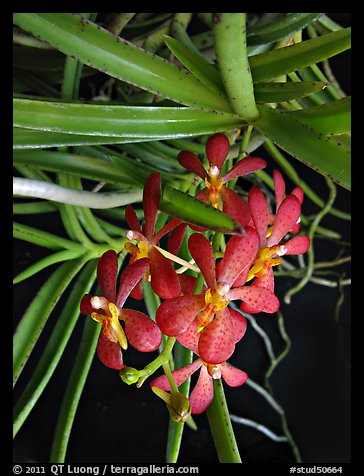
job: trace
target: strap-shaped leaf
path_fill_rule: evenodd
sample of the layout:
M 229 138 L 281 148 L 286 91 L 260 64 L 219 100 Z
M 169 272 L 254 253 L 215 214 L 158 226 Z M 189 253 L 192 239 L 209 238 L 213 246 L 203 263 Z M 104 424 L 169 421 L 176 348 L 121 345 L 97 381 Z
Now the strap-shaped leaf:
M 249 57 L 249 62 L 254 83 L 265 81 L 276 77 L 305 67 L 336 55 L 350 48 L 351 44 L 351 28 L 346 28 L 315 38 L 311 39 L 292 45 Z
M 14 13 L 14 23 L 25 30 L 42 39 L 58 50 L 77 59 L 83 63 L 128 83 L 138 86 L 143 89 L 168 98 L 183 104 L 190 106 L 230 112 L 231 108 L 225 97 L 214 92 L 207 88 L 192 75 L 180 69 L 175 65 L 156 55 L 150 53 L 115 35 L 77 14 L 59 13 Z
M 13 342 L 13 380 L 15 384 L 35 345 L 46 323 L 49 316 L 65 290 L 73 278 L 86 261 L 82 259 L 65 262 L 61 265 L 57 269 L 41 288 L 29 306 L 18 325 L 15 331 Z
M 244 234 L 242 226 L 229 216 L 217 209 L 187 194 L 169 186 L 164 186 L 162 190 L 162 195 L 159 209 L 173 217 L 179 218 L 183 221 L 189 223 L 219 232 L 230 234 Z
M 330 138 L 325 136 L 282 111 L 264 106 L 259 106 L 260 114 L 259 120 L 255 121 L 255 126 L 269 138 L 287 152 L 299 160 L 320 173 L 330 178 L 337 183 L 350 190 L 351 186 L 351 157 L 345 147 L 341 146 L 336 142 Z
M 318 92 L 324 89 L 329 83 L 319 81 L 311 82 L 301 82 L 278 82 L 258 83 L 254 85 L 254 90 L 255 98 L 257 103 L 275 103 L 289 101 L 310 95 Z
M 95 272 L 97 261 L 93 260 L 85 266 L 73 287 L 70 295 L 46 345 L 28 384 L 16 404 L 14 410 L 14 437 L 26 419 L 44 390 L 55 370 L 60 360 L 71 335 L 80 313 L 79 307 L 82 296 L 89 291 L 96 277 Z
M 87 104 L 50 102 L 21 99 L 14 99 L 13 122 L 15 126 L 39 130 L 83 135 L 132 138 L 143 140 L 167 139 L 213 133 L 219 131 L 242 126 L 242 119 L 232 114 L 218 113 L 183 107 L 154 107 L 132 106 L 110 106 Z
M 325 135 L 334 134 L 340 134 L 345 133 L 351 130 L 351 97 L 347 97 L 318 106 L 311 107 L 296 111 L 289 112 L 288 115 L 311 127 L 317 131 Z

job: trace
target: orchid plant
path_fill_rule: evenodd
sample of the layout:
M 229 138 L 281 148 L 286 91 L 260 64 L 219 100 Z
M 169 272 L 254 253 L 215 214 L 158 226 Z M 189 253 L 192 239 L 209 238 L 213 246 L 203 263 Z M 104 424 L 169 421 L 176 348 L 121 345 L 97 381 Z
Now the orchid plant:
M 296 463 L 303 460 L 282 407 L 275 398 L 269 378 L 291 348 L 283 318 L 293 297 L 311 283 L 341 290 L 336 312 L 337 319 L 349 279 L 343 272 L 331 281 L 320 275 L 348 262 L 347 244 L 339 233 L 320 223 L 327 214 L 336 220 L 350 220 L 350 213 L 333 207 L 336 196 L 350 192 L 350 96 L 343 92 L 330 67 L 329 59 L 350 49 L 350 28 L 343 28 L 325 13 L 248 14 L 244 13 L 14 13 L 14 214 L 20 217 L 14 228 L 15 239 L 54 251 L 17 273 L 13 283 L 20 287 L 45 271 L 50 273 L 15 328 L 13 370 L 16 398 L 14 413 L 14 437 L 19 433 L 44 391 L 80 325 L 83 329 L 55 428 L 49 460 L 55 463 L 70 462 L 67 451 L 86 378 L 92 379 L 91 366 L 98 365 L 105 379 L 117 379 L 120 392 L 151 393 L 153 403 L 169 422 L 166 463 L 179 462 L 184 425 L 198 432 L 201 417 L 206 414 L 219 462 L 244 462 L 232 422 L 237 421 L 275 441 L 287 443 Z M 276 434 L 265 424 L 231 414 L 224 393 L 245 392 L 249 387 L 262 396 L 281 417 L 283 437 Z M 262 340 L 270 361 L 261 386 L 250 375 L 249 361 L 242 359 L 254 331 Z M 263 327 L 268 322 L 277 329 L 287 348 L 276 358 L 269 333 Z M 328 242 L 340 248 L 336 258 L 318 262 L 313 250 Z M 297 176 L 296 167 L 328 185 L 328 198 Z M 57 217 L 63 231 L 54 234 L 44 221 L 41 228 L 30 220 L 44 214 Z M 40 338 L 50 316 L 56 314 L 47 342 Z M 37 363 L 28 358 L 41 341 L 44 348 Z M 290 277 L 290 288 L 285 292 L 279 284 L 284 276 Z M 304 207 L 317 207 L 310 216 Z

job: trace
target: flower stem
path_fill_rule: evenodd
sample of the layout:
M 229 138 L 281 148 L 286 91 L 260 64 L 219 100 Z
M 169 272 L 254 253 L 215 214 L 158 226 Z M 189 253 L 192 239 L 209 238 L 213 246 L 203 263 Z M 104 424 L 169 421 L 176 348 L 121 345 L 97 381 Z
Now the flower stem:
M 213 381 L 214 387 L 214 399 L 207 411 L 207 415 L 213 438 L 218 455 L 220 463 L 241 463 L 241 460 L 234 433 L 232 426 L 226 401 L 223 387 L 221 379 L 217 379 Z
M 162 366 L 168 362 L 174 345 L 176 341 L 176 337 L 168 337 L 162 350 L 157 358 L 150 363 L 139 373 L 140 377 L 137 383 L 137 388 L 140 388 L 146 379 L 152 374 L 161 366 Z

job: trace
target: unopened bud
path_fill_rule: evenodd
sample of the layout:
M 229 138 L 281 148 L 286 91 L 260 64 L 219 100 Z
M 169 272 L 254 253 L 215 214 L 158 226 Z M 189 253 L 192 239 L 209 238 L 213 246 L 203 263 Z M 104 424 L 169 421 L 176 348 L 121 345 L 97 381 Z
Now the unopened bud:
M 119 374 L 123 382 L 129 385 L 136 383 L 139 379 L 139 372 L 137 369 L 130 367 L 126 367 L 120 371 Z
M 186 422 L 191 414 L 192 408 L 190 402 L 187 397 L 180 393 L 179 392 L 170 394 L 156 386 L 152 386 L 151 388 L 156 395 L 166 402 L 170 417 L 173 421 L 178 422 Z

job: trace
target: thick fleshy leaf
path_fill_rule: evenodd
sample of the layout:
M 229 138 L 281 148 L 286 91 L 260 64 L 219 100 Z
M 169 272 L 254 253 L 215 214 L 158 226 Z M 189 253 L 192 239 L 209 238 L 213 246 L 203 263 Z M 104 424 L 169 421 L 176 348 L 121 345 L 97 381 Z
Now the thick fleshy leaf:
M 244 336 L 247 329 L 247 322 L 244 316 L 239 312 L 233 309 L 229 308 L 230 315 L 233 326 L 234 332 L 234 342 L 236 343 L 240 341 L 243 337 Z
M 286 255 L 297 255 L 306 253 L 310 245 L 310 240 L 308 236 L 296 236 L 286 242 L 284 245 L 287 249 Z
M 251 306 L 257 309 L 261 312 L 271 313 L 275 313 L 279 308 L 280 303 L 276 295 L 267 289 L 256 286 L 243 286 L 243 287 L 231 289 L 227 295 L 230 300 L 241 300 L 245 302 Z
M 90 294 L 85 294 L 82 298 L 80 304 L 80 312 L 84 314 L 90 314 L 95 311 L 90 302 L 90 299 L 94 296 Z
M 220 171 L 221 171 L 224 162 L 229 152 L 230 146 L 228 138 L 224 134 L 220 133 L 217 133 L 211 136 L 210 136 L 206 144 L 206 154 L 209 162 L 211 166 L 217 166 Z
M 206 171 L 197 155 L 189 151 L 181 151 L 178 156 L 177 159 L 180 165 L 192 173 L 197 174 L 200 178 L 204 179 L 207 175 Z
M 198 321 L 196 317 L 194 319 L 185 332 L 184 332 L 176 337 L 177 341 L 182 345 L 187 348 L 191 350 L 195 353 L 198 354 L 198 343 L 200 335 L 200 333 L 197 333 L 196 330 L 198 325 Z
M 200 295 L 182 296 L 168 300 L 162 303 L 157 310 L 156 315 L 156 321 L 159 327 L 164 334 L 170 336 L 176 336 L 185 332 L 200 310 L 204 307 L 205 303 L 204 294 L 198 294 Z
M 254 259 L 258 250 L 259 244 L 259 238 L 257 233 L 252 227 L 246 227 L 246 236 L 232 236 L 229 240 L 227 244 L 224 257 L 220 266 L 219 281 L 227 284 L 231 286 L 239 275 Z
M 213 364 L 218 364 L 227 360 L 233 353 L 235 348 L 234 329 L 230 315 L 230 311 L 228 308 L 224 308 L 216 313 L 215 318 L 201 333 L 198 346 L 199 354 L 200 356 L 205 362 Z
M 268 204 L 264 195 L 259 189 L 253 188 L 249 193 L 248 198 L 248 202 L 250 210 L 251 215 L 256 229 L 258 233 L 260 241 L 260 246 L 264 246 L 266 242 L 266 235 L 270 218 L 269 213 Z
M 211 244 L 205 236 L 201 234 L 196 233 L 191 235 L 188 241 L 188 247 L 192 257 L 200 269 L 205 279 L 206 283 L 209 288 L 215 288 L 216 284 L 215 269 L 215 260 L 213 250 Z
M 243 385 L 246 381 L 248 377 L 248 375 L 243 371 L 239 369 L 228 364 L 221 366 L 221 371 L 222 377 L 227 384 L 231 387 L 237 387 Z
M 173 378 L 177 386 L 178 387 L 203 365 L 202 361 L 199 357 L 197 360 L 186 366 L 176 370 L 172 372 Z M 149 383 L 151 387 L 155 386 L 160 388 L 166 391 L 170 391 L 171 389 L 166 375 L 161 375 Z
M 212 377 L 209 375 L 205 366 L 202 366 L 198 380 L 195 387 L 191 393 L 189 397 L 192 409 L 192 414 L 199 414 L 203 412 L 208 408 L 212 401 L 214 396 L 214 393 Z
M 161 333 L 157 325 L 145 314 L 139 311 L 123 309 L 120 315 L 120 319 L 124 321 L 125 325 L 125 332 L 129 342 L 134 348 L 141 352 L 151 352 L 157 349 L 161 343 Z
M 141 229 L 139 221 L 135 211 L 131 205 L 128 205 L 125 210 L 125 220 L 130 228 L 130 229 L 141 233 Z
M 288 195 L 283 201 L 277 212 L 272 231 L 271 235 L 267 239 L 267 246 L 272 246 L 280 242 L 280 241 L 293 227 L 296 223 L 300 215 L 301 211 L 301 205 L 299 201 L 296 196 L 292 195 Z
M 244 228 L 248 225 L 251 219 L 249 207 L 243 197 L 242 197 L 232 190 L 226 187 L 222 186 L 220 191 L 223 202 L 223 212 L 225 213 L 241 224 Z
M 279 208 L 285 196 L 285 182 L 283 178 L 283 177 L 279 171 L 275 169 L 273 172 L 273 178 L 275 194 L 276 202 L 276 211 Z
M 237 177 L 249 174 L 257 170 L 262 169 L 266 167 L 266 161 L 260 158 L 252 157 L 247 157 L 237 163 L 222 177 L 223 183 L 225 183 Z
M 116 304 L 118 307 L 122 307 L 131 292 L 142 277 L 150 264 L 150 260 L 147 258 L 141 258 L 133 263 L 128 265 L 122 272 L 120 276 L 120 281 Z
M 123 359 L 122 352 L 120 346 L 118 342 L 112 342 L 105 338 L 102 331 L 99 336 L 97 348 L 98 357 L 103 364 L 108 367 L 117 370 L 122 370 L 125 366 Z
M 116 299 L 116 280 L 118 268 L 118 262 L 116 252 L 113 250 L 107 250 L 101 257 L 98 264 L 97 271 L 97 277 L 98 283 L 105 297 L 111 302 L 115 303 Z
M 145 220 L 143 227 L 143 232 L 145 236 L 149 239 L 151 239 L 154 233 L 155 222 L 159 206 L 161 190 L 161 181 L 159 173 L 155 172 L 156 173 L 152 173 L 145 184 L 143 191 L 143 205 Z
M 176 297 L 180 295 L 181 289 L 179 278 L 174 269 L 172 261 L 169 260 L 159 252 L 156 248 L 152 248 L 149 253 L 149 255 L 151 262 L 150 266 L 151 278 L 151 285 L 155 293 L 162 299 L 168 299 Z

